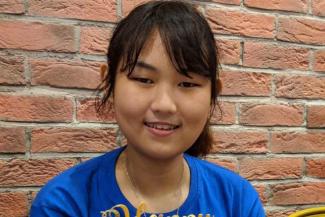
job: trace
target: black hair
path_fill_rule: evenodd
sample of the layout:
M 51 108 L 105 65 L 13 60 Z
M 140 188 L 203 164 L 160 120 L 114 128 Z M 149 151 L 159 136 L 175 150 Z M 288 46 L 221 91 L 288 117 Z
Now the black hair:
M 103 79 L 103 83 L 99 86 L 98 91 L 103 92 L 103 96 L 97 105 L 97 111 L 100 112 L 107 104 L 110 97 L 114 94 L 115 80 L 119 64 L 121 64 L 121 71 L 125 71 L 131 74 L 138 60 L 139 55 L 144 45 L 151 34 L 156 30 L 159 32 L 163 42 L 171 61 L 178 72 L 186 76 L 190 77 L 188 72 L 193 72 L 210 78 L 211 84 L 211 111 L 213 111 L 216 103 L 216 98 L 219 92 L 218 87 L 218 62 L 216 45 L 213 33 L 203 15 L 192 4 L 181 1 L 153 1 L 138 6 L 117 24 L 110 41 L 107 54 L 107 59 L 108 71 Z M 207 154 L 211 148 L 212 141 L 207 122 L 204 130 L 192 146 L 185 152 L 194 156 L 202 156 Z

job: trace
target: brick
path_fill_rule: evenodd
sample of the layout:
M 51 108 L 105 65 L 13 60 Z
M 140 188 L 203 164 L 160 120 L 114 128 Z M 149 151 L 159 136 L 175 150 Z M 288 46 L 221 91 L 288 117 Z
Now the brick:
M 218 103 L 216 106 L 212 116 L 210 120 L 210 124 L 214 125 L 215 124 L 225 124 L 223 125 L 235 124 L 236 118 L 236 107 L 235 103 L 231 102 L 227 102 L 221 101 L 222 102 L 218 102 Z
M 325 22 L 323 21 L 317 21 L 308 19 L 280 18 L 279 20 L 279 24 L 278 29 L 277 38 L 284 41 L 294 42 L 307 44 L 324 45 L 325 43 Z
M 266 185 L 260 184 L 254 184 L 253 186 L 257 192 L 258 192 L 259 196 L 260 199 L 263 204 L 266 204 L 268 200 L 267 193 L 267 189 Z
M 272 202 L 272 204 L 277 205 L 297 205 L 312 204 L 325 203 L 325 183 L 317 182 L 313 183 L 296 183 L 282 184 L 274 185 L 271 187 L 273 195 Z
M 291 209 L 271 209 L 273 210 L 268 210 L 267 213 L 267 217 L 287 217 L 296 211 L 297 210 Z
M 107 53 L 108 43 L 109 45 L 109 39 L 111 38 L 112 30 L 111 28 L 88 27 L 87 27 L 82 27 L 81 29 L 80 44 L 80 52 L 83 53 L 87 54 L 104 55 Z
M 290 76 L 280 75 L 275 77 L 275 84 L 276 88 L 275 95 L 278 97 L 291 98 L 314 99 L 325 99 L 325 77 L 307 76 Z
M 318 159 L 307 159 L 306 165 L 307 175 L 312 177 L 319 178 L 325 178 L 325 158 L 322 158 Z
M 0 153 L 24 153 L 25 151 L 25 133 L 24 128 L 19 127 L 15 128 L 6 128 L 0 127 Z
M 325 106 L 317 105 L 312 105 L 307 108 L 307 126 L 311 128 L 320 128 L 325 127 Z
M 27 194 L 22 192 L 1 192 L 0 195 L 0 216 L 3 217 L 23 217 L 28 216 L 28 207 L 29 207 Z
M 24 58 L 20 56 L 12 57 L 14 56 L 2 56 L 1 54 L 0 59 L 0 67 L 1 71 L 0 76 L 0 84 L 5 85 L 21 85 L 26 84 L 25 78 L 24 75 Z
M 240 1 L 242 0 L 212 0 L 212 2 L 220 3 L 225 4 L 236 5 L 240 5 Z
M 72 18 L 84 20 L 105 21 L 113 22 L 117 20 L 117 8 L 116 1 L 112 0 L 89 0 L 85 1 L 79 0 L 56 0 L 55 2 L 51 0 L 29 0 L 29 15 L 45 16 L 49 16 L 63 18 Z
M 299 178 L 302 176 L 303 158 L 290 158 L 287 157 L 283 158 L 245 158 L 240 161 L 239 165 L 241 166 L 239 171 L 242 176 L 250 180 L 263 180 L 284 179 L 288 179 Z
M 281 46 L 277 44 L 273 44 L 254 42 L 245 42 L 244 45 L 243 64 L 244 66 L 260 68 L 288 69 L 308 70 L 309 62 L 309 50 L 304 48 L 295 47 Z
M 272 38 L 274 37 L 275 23 L 275 18 L 272 16 L 263 15 L 259 14 L 253 14 L 245 12 L 225 10 L 226 9 L 207 9 L 206 15 L 209 23 L 214 33 L 221 34 L 226 34 L 246 36 L 253 37 Z
M 325 148 L 324 143 L 325 139 L 325 135 L 324 131 L 309 131 L 305 132 L 272 132 L 271 143 L 271 151 L 275 153 L 320 153 L 325 152 Z
M 18 121 L 41 122 L 67 122 L 72 121 L 73 105 L 71 100 L 65 97 L 55 97 L 43 96 L 29 96 L 7 95 L 0 95 L 0 120 L 9 121 Z
M 304 111 L 303 106 L 299 105 L 274 104 L 264 104 L 250 103 L 246 103 L 241 105 L 240 112 L 240 123 L 244 125 L 270 126 L 301 126 L 303 123 L 303 115 Z
M 213 134 L 214 144 L 211 153 L 267 153 L 268 134 L 264 132 L 254 132 L 222 131 L 214 131 Z
M 78 159 L 82 162 L 84 162 L 92 159 L 92 157 L 82 157 Z
M 137 6 L 147 2 L 150 0 L 122 0 L 122 12 L 123 16 L 125 16 L 133 9 Z
M 271 92 L 271 88 L 272 76 L 271 74 L 252 72 L 245 72 L 225 71 L 220 72 L 220 78 L 223 84 L 222 88 L 221 95 L 232 96 L 270 96 Z
M 30 193 L 32 194 L 31 195 L 32 201 L 35 199 L 39 191 L 34 191 Z
M 116 147 L 116 129 L 112 129 L 108 128 L 104 129 L 65 128 L 44 128 L 42 129 L 33 129 L 31 135 L 31 150 L 33 153 L 40 152 L 106 152 Z
M 238 41 L 232 40 L 228 40 L 218 39 L 216 40 L 216 44 L 219 54 L 219 62 L 223 64 L 234 64 L 238 65 L 240 62 L 240 55 L 241 51 L 240 42 Z
M 236 160 L 232 159 L 217 158 L 207 157 L 206 160 L 210 162 L 223 167 L 235 172 L 237 171 L 237 164 Z
M 321 72 L 325 72 L 325 50 L 319 50 L 315 52 L 315 54 L 313 66 L 314 71 Z
M 313 0 L 312 2 L 312 6 L 313 14 L 319 16 L 325 16 L 325 2 L 322 0 Z
M 6 160 L 0 160 L 0 186 L 5 187 L 33 186 L 39 186 L 43 185 L 50 179 L 55 176 L 60 172 L 65 170 L 71 167 L 76 164 L 76 160 L 72 159 L 31 159 L 29 160 L 17 159 Z
M 29 50 L 44 50 L 48 51 L 71 52 L 75 51 L 74 45 L 75 41 L 74 36 L 74 27 L 72 26 L 51 24 L 46 24 L 38 22 L 32 22 L 10 21 L 0 21 L 0 48 L 7 48 Z
M 280 0 L 245 0 L 244 3 L 245 6 L 250 7 L 263 9 L 274 10 L 288 11 L 297 12 L 307 12 L 308 8 L 307 0 L 284 0 L 286 1 Z
M 32 74 L 32 85 L 46 85 L 54 87 L 74 88 L 89 89 L 96 89 L 101 81 L 100 71 L 100 67 L 101 63 L 97 62 L 87 61 L 77 61 L 43 60 L 30 60 L 30 66 Z
M 25 11 L 24 0 L 5 0 L 0 2 L 0 13 L 20 14 L 23 14 Z
M 108 108 L 103 109 L 103 112 L 97 112 L 96 109 L 96 103 L 95 99 L 91 99 L 88 98 L 84 99 L 79 99 L 77 102 L 77 120 L 80 122 L 101 122 L 116 123 L 114 112 L 112 104 L 106 107 Z

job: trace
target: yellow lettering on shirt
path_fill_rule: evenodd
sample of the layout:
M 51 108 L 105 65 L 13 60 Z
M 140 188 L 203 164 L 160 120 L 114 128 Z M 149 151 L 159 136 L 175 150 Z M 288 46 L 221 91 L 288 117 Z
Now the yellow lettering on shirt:
M 126 205 L 122 204 L 118 204 L 107 210 L 99 212 L 101 213 L 101 217 L 130 217 L 130 213 L 128 208 Z M 159 214 L 151 214 L 150 217 L 204 217 L 204 215 L 201 213 L 200 213 L 196 216 L 195 214 L 191 214 L 180 216 L 176 214 L 171 216 L 165 216 L 161 213 Z M 143 217 L 141 216 L 145 213 L 146 207 L 146 206 L 144 202 L 141 202 L 138 207 L 136 211 L 136 216 L 134 217 Z M 116 209 L 119 208 L 124 212 L 122 213 L 121 213 Z M 206 214 L 205 213 L 205 217 L 211 217 L 211 216 L 210 214 Z M 214 215 L 213 214 L 212 217 L 214 217 Z

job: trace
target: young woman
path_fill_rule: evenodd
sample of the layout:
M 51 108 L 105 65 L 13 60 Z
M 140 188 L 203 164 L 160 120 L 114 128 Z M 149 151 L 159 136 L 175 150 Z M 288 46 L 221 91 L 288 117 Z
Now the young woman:
M 207 154 L 212 145 L 208 128 L 209 118 L 214 108 L 217 94 L 221 90 L 218 82 L 217 59 L 214 36 L 205 19 L 193 6 L 187 3 L 174 1 L 155 1 L 147 3 L 136 8 L 118 24 L 111 39 L 108 51 L 108 70 L 102 68 L 105 75 L 104 84 L 100 87 L 104 94 L 98 109 L 105 113 L 107 101 L 112 99 L 117 122 L 127 141 L 127 145 L 74 167 L 64 172 L 49 182 L 38 194 L 31 208 L 31 217 L 44 216 L 55 217 L 59 216 L 80 217 L 90 216 L 141 217 L 166 217 L 170 216 L 207 217 L 264 217 L 265 215 L 257 193 L 248 182 L 231 171 L 196 158 Z

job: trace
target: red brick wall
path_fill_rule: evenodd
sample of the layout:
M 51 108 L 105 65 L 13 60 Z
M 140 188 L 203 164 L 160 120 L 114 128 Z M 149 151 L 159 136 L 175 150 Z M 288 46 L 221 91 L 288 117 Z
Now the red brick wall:
M 214 31 L 221 54 L 223 90 L 220 98 L 223 117 L 218 110 L 212 120 L 214 135 L 216 142 L 209 160 L 232 169 L 251 181 L 260 193 L 269 217 L 283 217 L 297 209 L 325 204 L 325 19 L 325 0 L 214 0 L 198 2 Z M 107 41 L 117 20 L 128 12 L 139 1 L 125 0 L 1 0 L 0 5 L 0 217 L 27 216 L 32 199 L 43 184 L 57 173 L 91 157 L 111 149 L 120 143 L 112 113 L 97 117 L 94 111 L 94 89 L 99 81 L 99 67 L 105 60 Z

